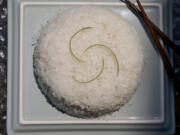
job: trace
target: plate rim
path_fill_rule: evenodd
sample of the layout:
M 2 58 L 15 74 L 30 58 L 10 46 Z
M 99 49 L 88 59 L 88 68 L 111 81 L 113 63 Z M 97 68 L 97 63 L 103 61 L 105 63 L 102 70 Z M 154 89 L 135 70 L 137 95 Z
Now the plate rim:
M 10 23 L 10 21 L 8 21 L 8 38 L 9 36 L 8 41 L 8 59 L 11 59 L 12 57 L 12 41 L 9 39 L 14 39 L 11 37 L 13 37 L 12 35 L 14 34 L 10 33 L 13 28 L 11 23 L 13 22 Z M 12 67 L 12 62 L 11 64 L 9 60 L 8 62 L 8 66 L 9 64 L 8 69 L 8 94 L 10 98 L 12 95 L 12 93 L 10 92 L 12 88 L 11 83 L 13 83 L 13 80 L 11 80 L 12 71 L 11 67 L 12 69 L 11 65 Z M 8 128 L 9 128 L 16 122 L 12 123 L 11 124 L 10 120 L 14 120 L 11 118 L 11 114 L 12 115 L 10 111 L 12 108 L 11 109 L 9 104 L 12 104 L 9 102 L 13 102 L 11 100 L 13 99 L 8 98 L 8 117 L 9 115 L 8 120 Z M 14 0 L 9 0 L 8 5 L 8 7 L 11 7 L 11 8 L 7 8 L 9 9 L 8 12 L 12 12 L 12 8 L 10 5 L 9 3 L 13 4 L 11 3 L 13 3 L 12 1 Z M 20 0 L 16 0 L 20 3 L 27 3 L 25 2 L 20 2 L 18 1 Z M 162 4 L 159 3 L 158 5 L 161 5 L 161 9 L 162 8 Z M 12 20 L 12 18 L 8 17 L 9 20 Z M 21 125 L 24 124 L 20 122 L 19 124 Z M 101 124 L 103 123 L 99 123 L 97 124 Z M 17 122 L 16 120 L 18 119 L 14 119 Z M 163 13 L 162 16 L 163 18 Z M 161 21 L 163 20 L 162 18 Z M 47 124 L 49 124 L 48 122 Z M 163 120 L 164 122 L 164 119 Z

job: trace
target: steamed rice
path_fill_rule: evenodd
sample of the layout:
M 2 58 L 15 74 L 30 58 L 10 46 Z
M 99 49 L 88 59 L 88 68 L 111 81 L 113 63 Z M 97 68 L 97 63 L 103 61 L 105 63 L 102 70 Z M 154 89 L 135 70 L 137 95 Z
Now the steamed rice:
M 55 107 L 71 115 L 79 117 L 95 117 L 118 110 L 122 106 L 127 103 L 140 83 L 143 66 L 143 53 L 141 44 L 138 35 L 133 27 L 119 15 L 108 9 L 100 7 L 83 6 L 77 8 L 69 9 L 58 15 L 43 28 L 38 42 L 34 52 L 34 67 L 37 80 L 43 92 Z M 104 44 L 111 48 L 117 57 L 119 64 L 119 75 L 116 74 L 117 68 L 116 63 L 110 52 L 103 48 L 99 47 L 90 48 L 85 54 L 83 51 L 92 44 L 98 44 Z M 83 27 L 93 27 L 76 35 L 72 41 L 72 49 L 77 56 L 85 61 L 85 63 L 78 62 L 71 54 L 69 50 L 69 43 L 71 36 Z M 72 76 L 76 76 L 80 80 L 85 81 L 95 76 L 100 72 L 102 64 L 102 57 L 104 60 L 104 69 L 102 74 L 98 78 L 91 82 L 87 83 L 79 83 L 73 80 Z

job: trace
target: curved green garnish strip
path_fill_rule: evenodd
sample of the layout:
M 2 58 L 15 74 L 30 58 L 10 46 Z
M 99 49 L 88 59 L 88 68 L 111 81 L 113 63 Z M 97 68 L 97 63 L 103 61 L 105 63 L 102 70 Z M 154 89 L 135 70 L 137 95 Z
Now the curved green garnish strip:
M 117 77 L 119 74 L 119 63 L 117 57 L 113 51 L 112 50 L 112 49 L 105 45 L 101 44 L 95 44 L 91 45 L 83 51 L 85 52 L 91 48 L 99 46 L 99 47 L 103 47 L 110 51 L 113 56 L 115 59 L 117 66 Z
M 103 72 L 104 68 L 104 58 L 102 61 L 102 65 L 101 70 L 95 77 L 87 81 L 83 81 L 77 80 L 75 76 L 72 76 L 73 79 L 79 83 L 88 83 L 93 81 L 99 77 Z
M 72 50 L 72 40 L 76 35 L 82 31 L 92 28 L 93 27 L 86 27 L 82 28 L 72 35 L 69 42 L 69 49 L 71 54 L 77 61 L 81 62 L 85 62 L 86 61 L 82 60 L 76 56 Z

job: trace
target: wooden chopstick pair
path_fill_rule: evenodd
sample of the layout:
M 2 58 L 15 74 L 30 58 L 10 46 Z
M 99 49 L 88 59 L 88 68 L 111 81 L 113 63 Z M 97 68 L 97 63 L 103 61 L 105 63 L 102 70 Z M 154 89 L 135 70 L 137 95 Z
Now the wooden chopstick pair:
M 178 55 L 180 55 L 180 47 L 176 47 L 178 46 L 164 34 L 154 23 L 149 20 L 153 28 L 156 33 L 157 35 L 158 33 L 158 37 L 159 35 L 166 44 L 164 45 L 166 45 L 172 49 L 173 49 L 174 52 Z M 133 10 L 136 14 L 137 15 L 143 19 L 144 19 L 144 17 L 142 13 L 131 1 L 127 0 L 123 0 L 123 2 L 125 2 L 129 7 L 129 8 Z
M 139 8 L 139 9 L 132 3 L 128 0 L 125 0 L 125 1 L 128 5 L 131 8 L 142 17 L 148 27 L 149 31 L 150 32 L 153 39 L 156 45 L 156 47 L 157 47 L 162 58 L 164 64 L 166 68 L 166 69 L 173 80 L 176 88 L 177 88 L 178 92 L 180 87 L 179 86 L 178 80 L 174 71 L 173 67 L 172 67 L 170 62 L 169 61 L 167 56 L 161 44 L 157 35 L 157 34 L 163 39 L 170 45 L 170 43 L 172 43 L 174 44 L 171 44 L 171 48 L 175 49 L 177 54 L 178 53 L 180 52 L 179 50 L 176 50 L 176 46 L 165 34 L 159 30 L 159 28 L 154 25 L 149 19 L 144 10 L 141 4 L 140 0 L 136 0 L 138 4 Z

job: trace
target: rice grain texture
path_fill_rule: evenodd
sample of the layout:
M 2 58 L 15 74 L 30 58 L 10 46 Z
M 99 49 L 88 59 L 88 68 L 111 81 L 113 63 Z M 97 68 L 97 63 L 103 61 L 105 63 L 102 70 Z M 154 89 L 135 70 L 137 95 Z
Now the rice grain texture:
M 72 116 L 84 118 L 91 118 L 114 112 L 115 111 L 128 102 L 138 86 L 141 80 L 141 76 L 143 68 L 144 60 L 142 46 L 140 42 L 139 37 L 134 27 L 126 21 L 123 17 L 107 8 L 86 6 L 82 6 L 66 10 L 59 14 L 42 29 L 39 39 L 35 48 L 33 57 L 34 61 L 34 72 L 38 83 L 43 93 L 48 99 L 50 103 L 58 109 Z M 71 44 L 72 50 L 76 56 L 86 62 L 80 62 L 75 59 L 70 52 L 69 45 L 72 35 L 81 29 L 87 27 L 92 27 L 89 29 L 84 30 L 73 36 Z M 119 67 L 119 72 L 117 76 L 117 62 L 114 57 L 114 56 L 109 50 L 104 47 L 99 46 L 93 47 L 85 51 L 89 46 L 96 44 L 101 44 L 105 45 L 113 51 L 117 58 Z M 104 65 L 102 74 L 94 80 L 88 83 L 81 83 L 72 78 L 75 76 L 77 80 L 84 82 L 89 80 L 96 76 L 102 69 L 102 60 L 104 60 Z

